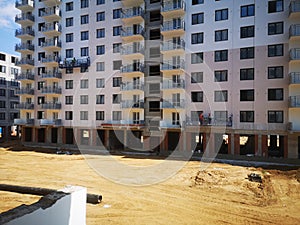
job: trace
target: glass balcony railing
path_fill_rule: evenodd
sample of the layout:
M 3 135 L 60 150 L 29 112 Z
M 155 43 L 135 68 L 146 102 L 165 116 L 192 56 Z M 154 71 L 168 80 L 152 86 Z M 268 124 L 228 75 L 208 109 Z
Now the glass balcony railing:
M 185 10 L 185 1 L 181 0 L 177 1 L 163 1 L 161 9 L 162 12 L 166 12 L 176 10 Z
M 34 60 L 32 59 L 22 58 L 21 60 L 17 60 L 16 63 L 17 66 L 27 65 L 34 66 Z
M 184 21 L 177 22 L 171 21 L 166 21 L 168 22 L 164 22 L 161 28 L 161 31 L 164 32 L 168 31 L 183 30 L 185 29 L 185 25 Z
M 180 60 L 180 62 L 167 61 L 163 61 L 163 63 L 161 65 L 161 70 L 172 70 L 183 69 L 181 70 L 185 69 L 185 62 L 182 58 L 182 60 Z
M 290 96 L 289 99 L 289 106 L 293 108 L 299 108 L 300 106 L 300 96 Z
M 124 73 L 138 72 L 142 72 L 143 74 L 144 70 L 144 65 L 141 63 L 135 63 L 137 64 L 132 64 L 126 65 L 121 67 L 121 72 Z
M 17 125 L 34 125 L 34 119 L 14 119 L 14 124 Z
M 76 59 L 75 57 L 73 58 L 66 58 L 62 61 L 59 62 L 59 68 L 65 69 L 64 68 L 70 69 L 68 68 L 84 67 L 82 68 L 86 67 L 89 67 L 90 65 L 90 58 L 88 57 L 84 57 Z
M 180 40 L 180 42 L 177 42 L 177 43 L 172 40 L 168 40 L 170 41 L 166 41 L 161 44 L 161 51 L 179 50 L 185 50 L 185 42 L 184 40 Z
M 47 102 L 45 103 L 40 104 L 38 105 L 42 108 L 40 109 L 61 109 L 62 106 L 61 103 L 55 102 Z
M 34 95 L 34 89 L 32 88 L 19 88 L 21 89 L 17 89 L 15 93 L 17 94 L 15 95 L 26 95 L 24 94 L 29 95 Z
M 41 90 L 42 93 L 45 94 L 61 94 L 62 92 L 62 91 L 61 87 L 57 87 L 45 86 L 47 87 L 43 87 Z
M 32 80 L 33 82 L 34 78 L 35 78 L 33 73 L 29 72 L 30 73 L 23 73 L 16 76 L 16 80 Z
M 300 84 L 300 72 L 293 72 L 289 74 L 290 80 L 290 84 Z
M 34 6 L 34 1 L 32 0 L 16 0 L 15 5 L 15 7 L 19 9 L 28 8 L 33 8 Z
M 144 101 L 137 101 L 129 100 L 125 100 L 121 102 L 121 108 L 144 108 Z
M 139 83 L 129 82 L 125 82 L 127 83 L 122 83 L 120 87 L 121 87 L 121 91 L 125 91 L 140 90 L 144 90 L 144 84 L 140 82 Z
M 292 1 L 290 2 L 289 11 L 290 14 L 295 13 L 300 13 L 300 1 L 298 0 L 294 0 L 296 1 Z
M 21 43 L 16 45 L 15 46 L 15 51 L 27 51 L 25 50 L 30 51 L 34 51 L 34 45 L 25 43 Z
M 139 53 L 144 54 L 144 47 L 140 45 L 137 46 L 133 45 L 127 45 L 121 48 L 121 55 L 127 55 Z
M 165 109 L 170 108 L 185 108 L 185 99 L 181 99 L 177 101 L 169 100 L 164 99 L 162 103 L 161 101 L 161 107 L 159 107 Z
M 50 72 L 44 73 L 42 73 L 41 77 L 45 79 L 50 78 L 54 78 L 61 79 L 62 77 L 62 73 L 58 71 L 52 72 L 51 70 Z
M 34 104 L 32 103 L 22 102 L 18 104 L 15 104 L 15 109 L 31 109 L 29 110 L 34 109 Z
M 140 25 L 139 25 L 135 27 L 126 27 L 122 28 L 121 35 L 123 37 L 127 37 L 136 35 L 140 35 L 144 36 L 144 27 Z
M 185 87 L 185 80 L 180 80 L 174 81 L 170 79 L 171 80 L 163 80 L 162 87 L 162 89 L 184 89 Z
M 51 40 L 47 40 L 41 44 L 41 47 L 54 47 L 61 48 L 62 44 L 61 46 L 61 41 L 50 39 Z
M 40 119 L 39 122 L 40 125 L 43 126 L 47 126 L 51 125 L 60 126 L 62 125 L 62 120 L 60 119 Z
M 18 22 L 25 21 L 29 21 L 33 23 L 35 20 L 34 16 L 30 14 L 20 14 L 15 17 L 15 21 L 16 23 Z
M 294 48 L 290 50 L 290 59 L 293 60 L 300 60 L 300 48 Z
M 16 37 L 21 36 L 28 35 L 34 37 L 35 35 L 34 30 L 30 29 L 24 29 L 20 28 L 22 29 L 18 29 L 15 31 L 15 35 Z
M 300 36 L 300 24 L 294 24 L 290 26 L 289 33 L 290 37 Z
M 121 18 L 124 19 L 131 18 L 139 16 L 143 17 L 144 15 L 144 10 L 140 7 L 133 7 L 135 8 L 131 8 L 122 10 Z

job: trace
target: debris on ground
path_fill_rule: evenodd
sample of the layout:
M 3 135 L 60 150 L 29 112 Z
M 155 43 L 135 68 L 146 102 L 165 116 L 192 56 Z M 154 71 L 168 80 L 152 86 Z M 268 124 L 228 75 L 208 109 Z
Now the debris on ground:
M 248 179 L 249 181 L 262 183 L 262 178 L 260 174 L 255 173 L 252 173 L 248 174 Z

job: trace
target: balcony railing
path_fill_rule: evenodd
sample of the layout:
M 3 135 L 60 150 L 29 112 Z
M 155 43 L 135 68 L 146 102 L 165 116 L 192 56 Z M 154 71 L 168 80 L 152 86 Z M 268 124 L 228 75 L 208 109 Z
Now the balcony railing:
M 185 62 L 182 58 L 182 60 L 180 60 L 180 62 L 167 61 L 163 61 L 163 63 L 161 65 L 161 70 L 170 70 L 183 69 L 181 70 L 185 69 Z
M 180 80 L 175 81 L 171 80 L 163 80 L 162 87 L 162 89 L 184 89 L 185 87 L 185 80 L 180 79 Z
M 46 58 L 42 58 L 41 61 L 43 63 L 58 63 L 58 62 L 60 58 L 59 56 L 55 56 L 49 55 L 50 56 L 46 56 Z
M 61 13 L 59 9 L 57 8 L 53 9 L 55 8 L 46 8 L 46 10 L 41 12 L 41 16 L 44 17 L 51 16 L 55 15 L 60 17 L 61 15 Z
M 300 36 L 300 24 L 294 24 L 290 26 L 289 33 L 290 37 L 296 36 Z
M 22 36 L 27 35 L 32 36 L 34 37 L 35 35 L 34 30 L 30 29 L 24 29 L 20 28 L 22 29 L 18 29 L 15 31 L 15 35 L 16 37 L 18 36 Z
M 290 96 L 289 99 L 289 106 L 294 108 L 297 107 L 297 108 L 300 107 L 300 95 L 298 96 Z
M 47 86 L 43 88 L 42 87 L 41 92 L 44 94 L 60 94 L 62 93 L 62 89 L 59 87 L 55 87 Z
M 142 46 L 138 46 L 131 45 L 123 47 L 121 49 L 121 55 L 127 55 L 139 53 L 144 54 L 144 47 Z
M 20 14 L 15 17 L 15 22 L 25 21 L 27 20 L 33 22 L 35 21 L 34 16 L 30 14 Z
M 17 125 L 34 125 L 34 119 L 14 119 L 14 124 Z
M 34 78 L 35 78 L 33 73 L 23 73 L 19 75 L 17 77 L 16 75 L 16 80 L 34 80 Z
M 130 18 L 134 17 L 139 16 L 143 17 L 144 15 L 144 10 L 140 7 L 135 7 L 133 8 L 125 9 L 122 11 L 121 18 L 124 19 Z
M 21 60 L 17 60 L 16 63 L 17 66 L 28 65 L 34 66 L 34 60 L 32 59 L 22 58 Z
M 135 83 L 133 82 L 125 82 L 127 83 L 122 83 L 120 87 L 121 87 L 121 91 L 125 91 L 138 90 L 144 90 L 144 84 L 140 82 Z
M 140 25 L 136 26 L 138 27 L 126 27 L 122 28 L 121 35 L 123 37 L 133 36 L 136 35 L 140 35 L 144 36 L 144 28 Z
M 144 101 L 137 101 L 129 100 L 125 100 L 121 102 L 121 108 L 144 108 Z
M 62 73 L 58 71 L 54 72 L 51 72 L 51 71 L 47 73 L 44 73 L 40 76 L 45 79 L 50 78 L 54 78 L 61 79 L 62 77 Z
M 34 1 L 32 0 L 16 0 L 15 5 L 16 8 L 20 8 L 27 7 L 33 8 L 34 6 Z
M 292 1 L 290 2 L 289 11 L 290 15 L 292 13 L 299 13 L 300 11 L 300 1 L 299 1 L 295 0 L 297 1 Z
M 176 10 L 181 10 L 179 9 L 185 10 L 185 1 L 181 0 L 182 1 L 164 1 L 162 5 L 161 10 L 162 12 L 166 12 Z
M 200 123 L 199 119 L 187 119 L 186 124 L 186 126 L 219 126 L 223 126 L 232 127 L 233 123 L 232 116 L 231 117 L 221 118 L 215 118 L 204 116 L 203 121 Z
M 46 26 L 42 27 L 41 31 L 43 32 L 47 32 L 54 31 L 61 32 L 61 25 L 57 24 L 46 24 Z
M 290 80 L 290 84 L 300 84 L 300 72 L 293 72 L 289 74 Z
M 40 125 L 43 126 L 47 126 L 51 125 L 60 126 L 62 125 L 62 120 L 60 119 L 40 119 L 39 122 Z
M 58 40 L 49 39 L 51 40 L 47 40 L 40 45 L 43 47 L 57 47 L 61 48 L 61 41 L 56 41 Z
M 67 68 L 84 67 L 89 67 L 90 65 L 90 58 L 88 57 L 84 57 L 82 58 L 77 59 L 73 58 L 67 58 L 62 61 L 59 62 L 59 68 Z
M 161 31 L 169 31 L 185 29 L 185 25 L 184 21 L 178 22 L 170 21 L 166 21 L 168 22 L 164 22 L 161 28 Z
M 25 94 L 30 95 L 34 95 L 34 89 L 32 88 L 21 88 L 16 90 L 16 95 L 21 95 Z
M 34 109 L 34 104 L 33 103 L 21 102 L 23 103 L 15 104 L 15 109 L 31 109 L 29 110 Z
M 185 99 L 180 99 L 179 101 L 167 100 L 164 99 L 162 103 L 161 101 L 161 107 L 159 107 L 165 109 L 170 108 L 185 108 Z
M 126 65 L 121 67 L 121 72 L 124 73 L 138 72 L 142 72 L 143 74 L 144 70 L 144 65 L 141 63 L 135 63 L 137 64 L 132 64 Z
M 294 48 L 290 50 L 290 59 L 293 60 L 300 60 L 300 48 Z
M 183 127 L 184 123 L 184 121 L 175 121 L 169 122 L 165 121 L 161 120 L 163 121 L 159 121 L 159 127 L 162 128 L 179 128 Z
M 48 102 L 40 104 L 41 109 L 61 109 L 62 106 L 61 103 L 55 102 Z
M 179 43 L 173 42 L 173 40 L 168 40 L 170 41 L 166 41 L 161 44 L 161 51 L 179 50 L 184 50 L 185 48 L 185 42 L 186 41 L 182 40 L 181 39 Z
M 25 43 L 22 43 L 15 45 L 15 51 L 26 51 L 24 50 L 34 51 L 34 45 Z

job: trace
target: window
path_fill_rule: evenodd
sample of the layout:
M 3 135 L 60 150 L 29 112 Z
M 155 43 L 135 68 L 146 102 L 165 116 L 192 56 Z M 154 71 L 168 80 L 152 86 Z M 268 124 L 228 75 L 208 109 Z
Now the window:
M 249 5 L 247 5 L 241 6 L 241 17 L 244 17 L 255 16 L 255 5 L 253 4 Z
M 120 36 L 122 26 L 116 26 L 114 27 L 113 28 L 113 36 Z
M 222 9 L 220 10 L 216 10 L 215 13 L 215 21 L 227 20 L 228 18 L 228 9 Z
M 151 29 L 150 32 L 150 40 L 155 40 L 160 39 L 160 29 Z
M 195 121 L 198 122 L 199 120 L 199 116 L 202 115 L 200 114 L 204 112 L 202 111 L 191 111 L 191 121 Z
M 6 66 L 0 65 L 0 72 L 2 73 L 6 73 Z M 39 54 L 40 54 L 40 53 L 39 52 Z
M 273 1 L 269 1 L 268 4 L 268 13 L 274 13 L 283 11 L 283 0 L 275 0 Z
M 81 18 L 81 24 L 88 24 L 89 22 L 89 16 L 87 15 L 82 15 Z
M 203 32 L 198 32 L 200 33 L 195 33 L 191 34 L 191 44 L 198 44 L 203 43 Z
M 120 70 L 120 69 L 122 65 L 122 60 L 115 60 L 117 61 L 113 61 L 113 70 Z
M 5 97 L 6 95 L 6 90 L 4 89 L 0 89 L 0 96 L 1 96 Z
M 274 45 L 268 45 L 268 57 L 284 56 L 283 55 L 283 48 L 284 50 L 283 44 L 278 44 Z
M 226 61 L 228 60 L 228 50 L 217 50 L 219 51 L 215 51 L 215 62 Z
M 254 111 L 240 111 L 240 122 L 254 122 Z
M 203 83 L 203 72 L 192 72 L 191 75 L 191 83 Z
M 84 56 L 88 56 L 89 55 L 88 51 L 88 47 L 84 47 L 82 48 L 81 49 L 81 56 L 83 57 Z
M 65 89 L 73 89 L 73 80 L 66 80 L 65 83 Z
M 81 8 L 85 8 L 89 7 L 89 0 L 81 0 Z
M 96 120 L 104 120 L 105 119 L 104 115 L 105 115 L 104 111 L 96 111 Z
M 203 102 L 203 92 L 201 91 L 199 92 L 191 92 L 191 94 L 192 96 L 191 95 L 192 102 Z
M 105 36 L 105 28 L 100 28 L 102 29 L 97 29 L 96 32 L 96 38 L 104 38 Z
M 81 34 L 81 40 L 88 40 L 89 39 L 89 35 L 88 31 L 82 31 Z
M 240 59 L 253 59 L 254 57 L 254 47 L 248 47 L 246 48 L 241 48 L 240 51 Z
M 113 53 L 120 53 L 121 48 L 122 44 L 120 43 L 114 43 L 113 46 Z
M 195 13 L 197 14 L 192 14 L 192 25 L 194 25 L 204 23 L 204 13 Z
M 219 122 L 220 124 L 220 122 L 223 123 L 227 121 L 228 116 L 228 112 L 226 111 L 214 111 L 214 118 L 217 123 Z
M 1 112 L 0 115 L 0 120 L 5 120 L 6 118 L 6 116 L 4 112 Z
M 105 63 L 103 62 L 97 62 L 96 65 L 96 71 L 105 71 Z
M 121 101 L 121 94 L 113 94 L 112 97 L 112 103 L 115 104 L 119 104 Z
M 65 120 L 73 120 L 73 112 L 71 111 L 65 111 Z
M 242 68 L 244 69 L 240 69 L 240 80 L 254 80 L 254 68 Z
M 96 49 L 96 53 L 97 55 L 101 55 L 105 54 L 105 45 L 99 45 L 101 46 L 97 46 Z
M 112 120 L 116 121 L 120 121 L 122 117 L 121 111 L 113 111 L 112 114 Z
M 113 12 L 113 19 L 117 19 L 121 17 L 121 14 L 122 10 L 120 9 L 114 9 Z
M 80 104 L 88 104 L 88 95 L 80 95 Z
M 0 108 L 6 108 L 6 101 L 0 101 Z
M 240 101 L 254 101 L 254 90 L 252 89 L 248 89 L 250 90 L 240 90 Z
M 68 105 L 72 105 L 73 103 L 73 96 L 65 96 L 65 104 Z
M 227 102 L 228 98 L 228 92 L 226 91 L 215 91 L 214 94 L 214 98 L 215 102 Z
M 97 0 L 96 4 L 98 5 L 105 4 L 105 0 Z
M 215 31 L 215 40 L 216 42 L 220 41 L 224 41 L 228 40 L 228 29 L 223 29 L 225 30 L 219 30 Z
M 66 42 L 68 43 L 69 42 L 73 42 L 73 33 L 69 33 L 67 34 L 66 35 Z
M 192 0 L 192 5 L 203 4 L 204 2 L 204 0 Z
M 96 80 L 96 88 L 104 88 L 105 86 L 105 79 L 103 78 L 99 78 L 97 79 Z
M 96 15 L 96 20 L 97 22 L 101 21 L 105 21 L 105 12 L 98 12 Z
M 113 80 L 113 87 L 120 87 L 122 80 L 122 78 L 120 77 L 114 77 Z
M 160 21 L 161 13 L 160 15 L 160 10 L 152 10 L 154 11 L 150 11 L 150 22 Z
M 88 111 L 80 111 L 80 120 L 88 120 Z
M 253 26 L 247 26 L 245 27 L 241 27 L 240 30 L 240 38 L 245 38 L 254 37 L 255 33 L 255 27 Z
M 194 64 L 203 63 L 203 52 L 199 52 L 197 53 L 192 53 L 191 56 L 191 64 Z
M 276 66 L 272 67 L 268 67 L 268 79 L 274 79 L 283 78 L 283 70 L 284 72 L 283 66 Z
M 215 78 L 215 82 L 224 82 L 228 80 L 228 71 L 226 70 L 218 70 L 220 71 L 215 71 L 214 74 Z
M 73 49 L 66 49 L 66 58 L 73 58 Z
M 88 87 L 88 79 L 82 79 L 84 80 L 80 80 L 80 88 L 83 89 L 87 89 Z
M 283 100 L 283 88 L 276 88 L 274 89 L 268 89 L 268 100 L 271 101 L 279 101 Z
M 276 22 L 272 23 L 268 23 L 268 35 L 284 34 L 283 33 L 283 22 Z
M 283 118 L 283 111 L 268 111 L 268 123 L 283 123 L 284 119 Z
M 160 0 L 150 0 L 150 4 L 152 4 L 160 2 Z
M 96 104 L 104 104 L 105 98 L 105 96 L 103 95 L 96 95 Z
M 72 11 L 73 9 L 73 2 L 70 2 L 66 3 L 66 11 Z
M 69 17 L 71 18 L 66 18 L 66 27 L 70 27 L 73 26 L 73 17 Z

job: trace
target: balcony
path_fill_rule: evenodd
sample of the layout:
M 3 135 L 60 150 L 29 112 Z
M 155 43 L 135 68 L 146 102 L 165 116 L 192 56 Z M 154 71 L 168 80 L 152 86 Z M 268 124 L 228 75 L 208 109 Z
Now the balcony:
M 77 59 L 75 57 L 73 58 L 66 58 L 62 61 L 59 62 L 59 68 L 64 69 L 77 68 L 79 67 L 86 68 L 90 66 L 90 58 L 88 57 L 84 57 Z
M 59 24 L 55 24 L 49 23 L 47 24 L 45 25 L 47 26 L 42 27 L 41 32 L 42 30 L 43 34 L 49 37 L 59 36 L 61 33 L 61 26 Z
M 126 7 L 130 7 L 139 6 L 144 3 L 144 0 L 122 0 L 123 5 Z
M 168 18 L 181 17 L 185 14 L 185 1 L 181 0 L 179 1 L 163 1 L 161 8 L 161 14 L 162 14 L 164 18 Z
M 15 22 L 18 23 L 23 26 L 31 26 L 33 25 L 35 20 L 33 15 L 29 14 L 20 14 L 15 17 Z
M 174 81 L 170 79 L 171 80 L 163 80 L 162 86 L 161 88 L 162 90 L 175 89 L 185 89 L 185 81 L 181 79 L 175 82 Z
M 133 7 L 135 8 L 131 8 L 125 9 L 123 10 L 121 15 L 122 21 L 126 24 L 138 24 L 143 23 L 144 19 L 144 10 L 140 7 Z
M 40 119 L 39 121 L 39 125 L 42 126 L 62 126 L 62 120 L 60 119 Z
M 17 95 L 34 95 L 34 89 L 32 88 L 19 88 L 21 89 L 17 89 L 15 93 Z
M 168 53 L 171 54 L 177 54 L 184 53 L 185 51 L 185 41 L 181 39 L 179 43 L 177 43 L 172 40 L 169 40 L 167 41 L 162 42 L 161 47 L 161 52 L 164 54 Z
M 127 83 L 122 83 L 120 87 L 121 89 L 121 91 L 134 91 L 139 90 L 143 91 L 144 89 L 144 84 L 140 82 L 138 83 L 137 81 L 136 83 L 132 82 L 125 82 Z
M 62 91 L 61 87 L 57 87 L 47 86 L 41 89 L 41 93 L 46 94 L 50 94 L 59 95 L 63 92 Z
M 35 35 L 34 30 L 30 29 L 24 29 L 20 28 L 22 29 L 17 29 L 15 32 L 15 37 L 25 40 L 31 40 L 33 39 Z
M 293 72 L 289 74 L 290 82 L 290 84 L 300 84 L 300 72 Z
M 17 0 L 15 3 L 15 8 L 16 8 L 22 11 L 29 11 L 34 9 L 34 1 L 32 0 Z
M 163 61 L 161 65 L 161 71 L 166 72 L 164 71 L 169 71 L 173 73 L 178 73 L 184 70 L 185 68 L 185 62 L 182 58 L 180 61 L 181 62 L 175 62 L 175 63 L 172 61 Z
M 47 6 L 54 6 L 58 5 L 63 1 L 61 0 L 41 0 L 41 2 L 42 2 Z
M 45 109 L 56 110 L 61 109 L 62 106 L 61 103 L 55 102 L 44 102 L 46 103 L 39 104 L 39 105 L 41 109 Z
M 121 36 L 124 41 L 129 42 L 138 42 L 144 40 L 144 27 L 140 25 L 135 25 L 131 27 L 123 27 L 121 32 Z
M 141 63 L 134 63 L 136 64 L 132 64 L 126 65 L 121 67 L 121 73 L 126 74 L 132 73 L 137 74 L 135 73 L 139 74 L 144 73 L 144 65 Z
M 178 121 L 172 121 L 171 123 L 163 120 L 162 120 L 160 121 L 159 122 L 159 128 L 168 128 L 175 129 L 179 129 L 182 127 L 182 123 L 184 122 Z
M 59 58 L 58 56 L 53 55 L 49 55 L 47 56 L 45 57 L 47 58 L 43 58 L 42 57 L 41 62 L 44 64 L 49 67 L 56 67 L 58 66 Z
M 47 51 L 60 51 L 61 49 L 61 41 L 50 39 L 48 40 L 47 40 L 41 44 L 41 48 L 42 47 Z
M 47 78 L 47 80 L 50 79 L 48 80 L 52 79 L 55 80 L 63 78 L 62 77 L 62 73 L 58 71 L 54 71 L 54 72 L 52 71 L 47 72 L 49 73 L 43 73 L 41 76 L 42 78 L 46 80 Z
M 290 62 L 295 62 L 293 61 L 298 62 L 299 62 L 300 58 L 300 48 L 294 48 L 290 50 Z
M 29 110 L 33 110 L 34 108 L 34 104 L 32 103 L 22 102 L 18 104 L 15 104 L 15 109 L 20 109 Z
M 294 24 L 290 26 L 289 32 L 289 36 L 290 40 L 295 40 L 300 39 L 300 24 Z
M 34 50 L 34 45 L 25 43 L 21 43 L 16 45 L 15 46 L 15 51 L 18 52 L 25 54 L 32 54 Z
M 32 69 L 34 66 L 34 60 L 32 59 L 25 58 L 21 58 L 21 60 L 17 60 L 16 62 L 16 66 L 19 66 L 23 68 L 21 69 Z
M 165 21 L 161 27 L 161 34 L 167 36 L 180 36 L 184 34 L 185 32 L 185 25 L 184 21 L 175 22 L 173 21 L 167 21 L 166 23 Z
M 185 108 L 185 99 L 180 99 L 180 101 L 166 100 L 165 98 L 162 103 L 161 101 L 161 103 L 160 108 L 165 109 L 181 109 Z
M 144 101 L 137 101 L 129 100 L 125 100 L 121 102 L 121 108 L 125 109 L 129 109 L 134 108 L 139 109 L 137 108 L 143 109 L 144 107 Z
M 34 119 L 14 119 L 14 125 L 34 125 Z
M 58 7 L 52 7 L 50 8 L 46 8 L 44 12 L 43 10 L 41 13 L 41 17 L 45 20 L 49 22 L 56 21 L 60 20 L 61 18 L 61 12 Z
M 135 45 L 126 45 L 121 48 L 121 55 L 129 59 L 140 59 L 144 58 L 144 47 L 138 44 L 133 44 Z
M 290 2 L 289 11 L 289 17 L 292 18 L 296 18 L 300 17 L 300 1 L 298 0 L 294 0 L 296 1 L 292 1 Z
M 17 76 L 16 75 L 16 80 L 21 81 L 34 81 L 35 78 L 33 73 L 29 72 L 30 73 L 23 73 Z
M 300 97 L 299 95 L 297 96 L 290 96 L 289 99 L 289 107 L 292 108 L 300 108 Z

